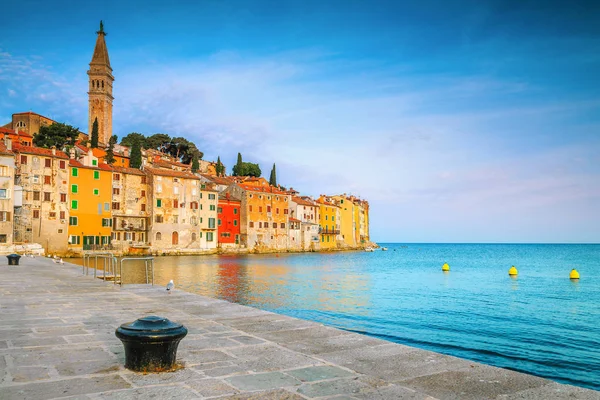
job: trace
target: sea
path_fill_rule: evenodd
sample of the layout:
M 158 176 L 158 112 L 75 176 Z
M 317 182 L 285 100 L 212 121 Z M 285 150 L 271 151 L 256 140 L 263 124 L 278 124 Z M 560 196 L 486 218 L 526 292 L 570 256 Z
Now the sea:
M 155 283 L 162 285 L 173 279 L 178 289 L 321 323 L 345 330 L 538 376 L 564 383 L 600 390 L 600 244 L 425 244 L 379 243 L 389 250 L 314 253 L 229 256 L 169 256 L 155 258 Z M 124 283 L 142 283 L 144 279 L 144 264 L 125 264 Z M 578 281 L 569 280 L 569 274 L 574 267 L 581 274 Z M 509 277 L 508 270 L 513 265 L 518 269 L 518 277 Z M 450 272 L 442 272 L 443 263 L 449 263 Z

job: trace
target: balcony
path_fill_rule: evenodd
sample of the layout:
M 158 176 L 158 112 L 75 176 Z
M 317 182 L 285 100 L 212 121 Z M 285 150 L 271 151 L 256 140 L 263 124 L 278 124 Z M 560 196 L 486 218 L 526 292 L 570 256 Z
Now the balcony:
M 319 234 L 323 234 L 328 235 L 328 234 L 332 235 L 336 235 L 340 234 L 340 230 L 334 230 L 326 228 L 325 229 L 321 228 L 319 228 Z

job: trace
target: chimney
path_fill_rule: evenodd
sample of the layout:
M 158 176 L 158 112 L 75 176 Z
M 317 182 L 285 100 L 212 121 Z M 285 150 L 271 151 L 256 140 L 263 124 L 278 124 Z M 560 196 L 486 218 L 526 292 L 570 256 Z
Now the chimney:
M 129 156 L 129 150 L 128 148 L 124 148 L 123 151 L 124 156 L 127 157 Z
M 8 139 L 6 136 L 5 141 L 5 145 L 8 151 L 12 150 L 12 142 L 9 137 Z
M 69 157 L 70 155 L 70 159 L 75 159 L 75 150 L 76 149 L 72 148 L 70 150 Z
M 228 191 L 226 194 L 226 199 L 229 200 L 230 198 L 230 194 Z
M 52 155 L 54 155 L 55 157 L 56 153 L 56 146 L 53 146 L 51 147 Z

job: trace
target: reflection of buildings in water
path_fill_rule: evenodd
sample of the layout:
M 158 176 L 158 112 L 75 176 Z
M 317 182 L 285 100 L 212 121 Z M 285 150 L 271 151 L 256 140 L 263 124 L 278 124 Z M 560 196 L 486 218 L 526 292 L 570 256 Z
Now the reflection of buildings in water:
M 332 312 L 344 312 L 351 313 L 355 315 L 365 315 L 369 314 L 370 295 L 371 295 L 369 279 L 369 275 L 355 275 L 328 274 L 322 276 L 319 280 L 321 283 L 319 290 L 318 297 L 319 310 Z
M 210 297 L 217 297 L 215 281 L 215 267 L 211 264 L 205 262 L 208 260 L 197 257 L 185 256 L 168 256 L 166 257 L 157 257 L 154 259 L 156 275 L 155 283 L 162 284 L 166 284 L 169 280 L 173 279 L 176 287 L 182 289 Z M 144 273 L 143 261 L 141 267 L 141 273 Z
M 249 267 L 248 272 L 249 278 L 248 282 L 249 304 L 265 305 L 271 308 L 282 308 L 289 305 L 294 300 L 290 291 L 290 268 L 285 265 L 269 265 L 267 259 L 259 264 Z
M 225 263 L 219 263 L 217 274 L 218 280 L 216 284 L 217 293 L 218 297 L 231 302 L 246 304 L 248 298 L 247 277 L 247 267 L 234 262 L 227 262 Z

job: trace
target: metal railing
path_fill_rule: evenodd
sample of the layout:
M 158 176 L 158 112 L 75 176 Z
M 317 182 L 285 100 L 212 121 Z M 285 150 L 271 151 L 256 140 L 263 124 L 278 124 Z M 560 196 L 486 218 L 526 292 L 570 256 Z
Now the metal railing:
M 122 272 L 123 264 L 125 261 L 142 260 L 144 261 L 145 269 L 145 274 L 146 284 L 150 283 L 149 282 L 149 267 L 151 271 L 151 281 L 152 287 L 154 284 L 154 257 L 149 256 L 147 257 L 124 257 L 120 260 L 119 267 L 119 272 L 120 280 L 119 282 L 121 286 L 123 285 Z
M 101 259 L 103 264 L 103 273 L 102 278 L 105 282 L 107 278 L 107 271 L 111 274 L 114 281 L 116 281 L 116 269 L 117 259 L 112 253 L 106 252 L 101 252 L 99 253 L 83 253 L 83 260 L 82 273 L 88 276 L 91 266 L 92 258 L 94 261 L 94 278 L 98 277 L 97 276 L 98 266 L 98 259 Z M 108 277 L 110 278 L 110 274 Z

